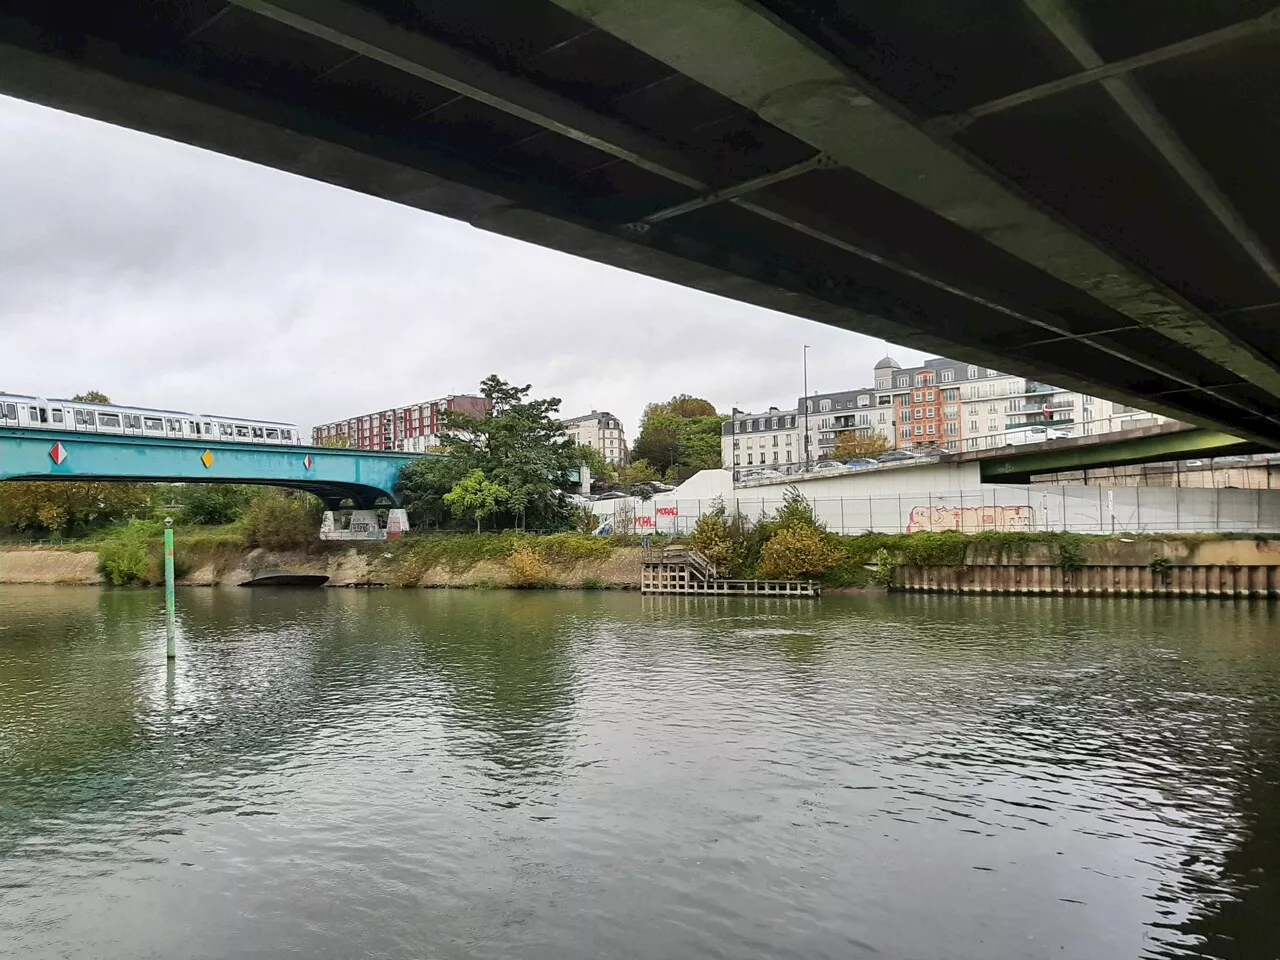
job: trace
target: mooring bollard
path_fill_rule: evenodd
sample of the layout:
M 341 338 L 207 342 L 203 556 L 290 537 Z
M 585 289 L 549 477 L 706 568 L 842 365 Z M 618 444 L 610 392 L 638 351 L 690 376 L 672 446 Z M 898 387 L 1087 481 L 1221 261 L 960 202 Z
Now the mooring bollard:
M 175 635 L 175 604 L 174 581 L 174 542 L 172 526 L 173 522 L 171 518 L 166 517 L 164 521 L 165 526 L 164 541 L 164 558 L 166 603 L 167 659 L 172 661 L 176 658 Z

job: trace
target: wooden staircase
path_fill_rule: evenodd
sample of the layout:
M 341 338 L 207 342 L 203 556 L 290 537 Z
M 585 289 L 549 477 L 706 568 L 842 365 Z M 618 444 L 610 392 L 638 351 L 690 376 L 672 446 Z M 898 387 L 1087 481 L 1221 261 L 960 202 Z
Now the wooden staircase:
M 656 551 L 646 546 L 642 568 L 641 593 L 797 597 L 818 597 L 820 592 L 818 585 L 808 581 L 733 580 L 721 578 L 714 563 L 699 551 L 682 545 L 672 545 Z

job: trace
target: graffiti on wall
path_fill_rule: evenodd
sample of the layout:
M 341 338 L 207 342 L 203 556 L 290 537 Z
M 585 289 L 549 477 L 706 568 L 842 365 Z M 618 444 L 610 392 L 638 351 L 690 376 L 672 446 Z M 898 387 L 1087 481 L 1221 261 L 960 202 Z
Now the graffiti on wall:
M 1035 530 L 1035 513 L 1033 508 L 1028 506 L 993 506 L 971 507 L 917 506 L 912 509 L 907 529 L 908 533 L 924 531 L 958 531 L 966 533 L 975 533 L 987 531 L 1014 532 Z

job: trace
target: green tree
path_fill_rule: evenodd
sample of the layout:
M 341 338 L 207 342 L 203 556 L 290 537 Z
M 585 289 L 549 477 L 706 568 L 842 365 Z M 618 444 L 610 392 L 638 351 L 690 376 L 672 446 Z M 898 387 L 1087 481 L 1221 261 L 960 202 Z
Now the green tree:
M 562 527 L 567 521 L 567 509 L 561 492 L 569 483 L 569 471 L 576 466 L 575 445 L 564 434 L 558 415 L 560 398 L 532 399 L 530 386 L 516 387 L 491 374 L 481 383 L 481 392 L 490 402 L 490 415 L 480 419 L 453 410 L 444 413 L 445 450 L 469 471 L 480 470 L 488 480 L 508 491 L 504 509 L 522 527 L 531 520 L 544 528 Z
M 146 515 L 150 511 L 151 500 L 149 491 L 142 485 L 104 482 L 24 481 L 10 481 L 0 485 L 0 527 L 27 534 L 82 535 L 124 519 Z
M 574 460 L 587 465 L 593 480 L 597 479 L 607 483 L 617 482 L 618 476 L 618 470 L 612 465 L 607 462 L 601 452 L 587 445 L 579 444 L 574 449 Z
M 250 498 L 249 493 L 243 486 L 232 484 L 188 484 L 178 492 L 178 501 L 182 507 L 184 521 L 191 524 L 210 525 L 228 524 L 237 520 L 248 505 Z
M 511 500 L 511 492 L 501 485 L 488 480 L 482 470 L 473 470 L 455 485 L 443 499 L 451 508 L 457 516 L 471 515 L 476 521 L 476 531 L 480 532 L 482 520 L 502 510 Z
M 80 402 L 96 404 L 108 405 L 112 402 L 109 397 L 100 391 L 93 390 L 75 395 L 71 398 L 73 402 Z
M 320 501 L 310 495 L 294 491 L 268 489 L 255 496 L 246 509 L 243 520 L 244 538 L 247 546 L 281 550 L 303 548 L 318 540 L 321 506 Z
M 721 424 L 728 418 L 717 414 L 710 401 L 682 394 L 662 403 L 651 403 L 646 407 L 637 439 L 632 448 L 633 458 L 646 460 L 667 479 L 678 482 L 703 469 L 713 469 L 721 466 Z
M 444 498 L 467 473 L 467 466 L 462 458 L 451 456 L 429 456 L 412 461 L 403 468 L 399 479 L 398 488 L 412 524 L 419 528 L 427 528 L 433 525 L 442 526 L 450 512 Z

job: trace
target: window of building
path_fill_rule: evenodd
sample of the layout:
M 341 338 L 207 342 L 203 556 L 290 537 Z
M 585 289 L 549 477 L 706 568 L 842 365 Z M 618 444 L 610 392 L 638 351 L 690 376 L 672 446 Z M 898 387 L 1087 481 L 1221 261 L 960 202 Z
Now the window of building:
M 791 446 L 793 439 L 793 435 L 789 433 L 785 435 L 785 446 Z
M 936 434 L 936 425 L 931 423 L 927 427 L 927 434 L 932 436 Z
M 909 439 L 911 436 L 911 428 L 908 426 L 901 429 L 901 435 L 903 439 Z
M 1000 375 L 999 371 L 992 369 L 987 369 L 986 374 L 989 378 L 995 377 L 999 377 Z
M 979 374 L 979 369 L 975 366 L 970 365 L 967 369 L 967 379 L 974 379 L 978 378 Z
M 787 416 L 785 424 L 788 428 L 794 427 L 795 423 L 795 418 L 792 416 Z
M 735 454 L 733 460 L 735 466 L 740 465 L 741 459 L 740 455 Z
M 744 428 L 746 432 L 752 432 L 752 421 L 746 420 Z
M 993 433 L 998 432 L 998 423 L 995 419 L 990 419 L 987 424 L 988 428 L 988 432 Z
M 926 392 L 925 398 L 926 402 L 933 402 L 935 399 L 935 391 L 931 390 Z
M 972 434 L 977 434 L 979 430 L 979 424 L 977 420 L 970 420 L 969 425 L 969 432 Z
M 753 454 L 749 453 L 747 455 L 747 464 L 752 466 L 753 462 Z
M 772 462 L 776 463 L 779 462 L 779 456 L 777 451 L 774 451 L 772 455 Z
M 936 408 L 932 407 L 928 407 L 926 410 L 926 419 L 933 419 L 936 414 Z
M 886 414 L 883 410 L 879 413 L 878 422 L 882 424 L 886 423 Z
M 915 425 L 914 432 L 915 436 L 923 436 L 923 431 L 924 429 L 922 425 Z
M 777 417 L 771 419 L 771 429 L 777 429 L 779 421 Z
M 939 378 L 940 382 L 952 382 L 954 379 L 954 370 L 950 369 L 945 369 L 940 371 Z
M 820 400 L 819 407 L 820 412 L 829 412 L 831 409 L 831 401 L 828 399 Z
M 764 418 L 756 419 L 756 427 L 757 431 L 764 430 Z
M 778 437 L 776 434 L 772 436 L 772 446 L 776 448 L 779 444 L 778 441 Z
M 865 394 L 858 396 L 857 405 L 860 407 L 866 407 L 870 405 L 870 396 Z
M 785 454 L 785 459 L 787 463 L 792 463 L 792 450 L 787 450 Z
M 908 387 L 910 386 L 910 378 L 905 376 L 897 378 L 897 386 L 901 388 Z
M 891 388 L 891 378 L 882 378 L 875 381 L 876 390 L 886 390 Z
M 740 440 L 734 438 L 733 443 L 733 449 L 740 449 Z
M 949 436 L 957 436 L 959 432 L 959 424 L 953 422 L 945 424 L 945 434 Z

